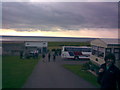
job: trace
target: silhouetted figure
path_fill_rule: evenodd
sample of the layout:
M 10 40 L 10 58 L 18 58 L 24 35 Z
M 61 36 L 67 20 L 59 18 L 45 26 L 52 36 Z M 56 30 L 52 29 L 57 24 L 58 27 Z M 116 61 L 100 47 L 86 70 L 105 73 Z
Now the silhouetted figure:
M 23 51 L 20 51 L 20 59 L 23 59 Z
M 98 73 L 98 79 L 97 77 L 98 82 L 101 86 L 101 90 L 110 90 L 108 89 L 112 90 L 110 89 L 115 90 L 120 90 L 120 70 L 114 65 L 115 61 L 115 57 L 113 53 L 112 55 L 111 53 L 107 55 L 106 55 L 104 59 L 105 61 L 105 63 L 101 65 L 101 66 Z
M 53 59 L 54 63 L 56 60 L 56 56 L 57 55 L 53 54 Z
M 45 55 L 45 54 L 42 54 L 43 63 L 44 62 L 46 61 L 44 61 Z
M 50 63 L 50 59 L 51 55 L 49 52 L 48 56 L 48 60 Z

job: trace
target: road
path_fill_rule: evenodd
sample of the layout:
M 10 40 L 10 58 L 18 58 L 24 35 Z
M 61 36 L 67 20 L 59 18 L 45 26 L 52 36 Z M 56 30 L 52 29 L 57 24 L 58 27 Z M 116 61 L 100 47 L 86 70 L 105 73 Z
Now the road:
M 56 60 L 57 61 L 53 62 L 52 57 L 51 59 L 52 61 L 50 62 L 48 62 L 48 58 L 47 57 L 43 60 L 45 61 L 41 60 L 39 61 L 32 73 L 28 79 L 23 87 L 24 88 L 97 88 L 90 83 L 86 81 L 82 78 L 81 78 L 68 70 L 62 67 L 63 64 L 78 64 L 87 62 L 85 61 L 79 61 L 67 60 L 63 60 L 59 57 L 61 56 L 57 56 Z

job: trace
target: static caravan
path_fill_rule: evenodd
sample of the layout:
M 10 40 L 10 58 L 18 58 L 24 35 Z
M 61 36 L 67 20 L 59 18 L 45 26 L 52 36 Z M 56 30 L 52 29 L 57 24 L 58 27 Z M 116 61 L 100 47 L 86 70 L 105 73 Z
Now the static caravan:
M 25 43 L 25 47 L 30 51 L 31 49 L 31 51 L 36 49 L 39 50 L 39 53 L 46 53 L 47 52 L 48 42 L 42 41 L 26 41 Z
M 116 58 L 116 67 L 117 65 L 120 69 L 120 44 L 118 39 L 94 39 L 96 40 L 92 40 L 91 43 L 92 49 L 92 53 L 90 57 L 90 61 L 95 64 L 99 66 L 104 63 L 104 58 L 107 53 L 114 53 Z

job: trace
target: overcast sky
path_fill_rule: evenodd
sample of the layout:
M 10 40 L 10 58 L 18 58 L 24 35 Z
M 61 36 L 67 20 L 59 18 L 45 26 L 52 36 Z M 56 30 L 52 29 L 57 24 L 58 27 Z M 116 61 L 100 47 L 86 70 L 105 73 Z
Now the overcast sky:
M 109 30 L 111 33 L 114 29 L 115 31 L 118 27 L 118 3 L 116 2 L 48 2 L 24 2 L 8 2 L 10 0 L 5 0 L 6 2 L 3 2 L 2 3 L 2 28 L 8 30 L 10 29 L 21 32 L 28 31 L 28 32 L 37 31 L 50 31 L 54 32 L 61 31 L 71 31 L 90 30 L 94 30 L 98 31 L 103 30 Z M 96 1 L 101 1 L 99 0 L 93 0 Z M 23 0 L 19 0 L 17 1 L 21 1 Z M 91 0 L 87 0 L 85 1 L 89 1 Z M 35 0 L 37 1 L 39 0 Z M 53 1 L 55 0 L 51 0 Z M 112 1 L 114 0 L 110 0 Z
M 120 0 L 2 0 L 2 2 L 118 2 Z

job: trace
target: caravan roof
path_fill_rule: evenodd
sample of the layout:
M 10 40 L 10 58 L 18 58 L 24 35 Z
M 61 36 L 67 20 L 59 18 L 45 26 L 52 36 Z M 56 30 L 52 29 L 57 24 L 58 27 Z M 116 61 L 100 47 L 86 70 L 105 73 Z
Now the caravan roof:
M 103 41 L 107 44 L 120 44 L 120 39 L 112 39 L 101 38 L 99 39 Z

